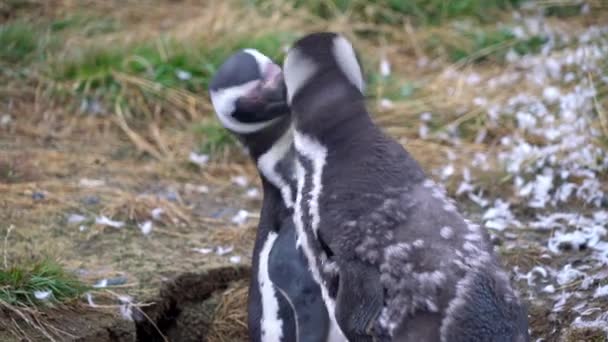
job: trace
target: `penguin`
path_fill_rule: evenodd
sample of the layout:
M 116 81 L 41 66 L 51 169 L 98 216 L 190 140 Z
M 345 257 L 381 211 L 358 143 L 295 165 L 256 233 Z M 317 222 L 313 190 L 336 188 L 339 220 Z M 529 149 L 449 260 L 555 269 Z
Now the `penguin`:
M 319 284 L 330 316 L 334 316 L 348 341 L 369 341 L 524 342 L 529 340 L 527 311 L 494 252 L 486 231 L 463 217 L 443 188 L 429 179 L 419 164 L 398 142 L 387 135 L 374 123 L 366 107 L 363 74 L 352 45 L 344 36 L 331 32 L 318 32 L 299 38 L 288 51 L 283 66 L 288 102 L 292 115 L 296 156 L 296 198 L 293 216 L 298 237 L 314 278 Z
M 263 201 L 252 260 L 252 274 L 248 302 L 248 324 L 251 341 L 298 341 L 302 342 L 329 341 L 329 317 L 320 293 L 320 287 L 314 280 L 308 269 L 307 260 L 300 249 L 296 248 L 296 234 L 292 216 L 295 188 L 293 136 L 281 68 L 256 49 L 246 49 L 237 52 L 228 58 L 219 68 L 211 81 L 209 90 L 212 103 L 219 121 L 243 143 L 257 167 L 263 188 Z

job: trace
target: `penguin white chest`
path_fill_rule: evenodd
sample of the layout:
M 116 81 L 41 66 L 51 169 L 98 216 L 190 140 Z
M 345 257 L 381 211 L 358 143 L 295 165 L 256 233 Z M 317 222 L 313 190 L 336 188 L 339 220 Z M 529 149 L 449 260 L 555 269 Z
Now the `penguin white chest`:
M 319 199 L 322 193 L 323 187 L 322 180 L 323 170 L 326 164 L 327 148 L 315 139 L 295 130 L 294 135 L 294 145 L 297 153 L 306 159 L 309 168 L 304 167 L 300 161 L 296 161 L 297 194 L 294 209 L 294 221 L 298 236 L 297 243 L 302 249 L 308 261 L 311 273 L 316 282 L 320 285 L 322 296 L 327 308 L 330 319 L 330 330 L 328 341 L 334 342 L 346 340 L 335 318 L 335 300 L 330 297 L 327 286 L 321 274 L 320 265 L 326 259 L 324 255 L 320 255 L 319 250 L 315 251 L 314 245 L 318 245 L 318 231 L 320 222 Z
M 283 200 L 287 208 L 293 207 L 293 196 L 287 175 L 281 173 L 277 171 L 277 166 L 286 156 L 292 147 L 293 135 L 293 131 L 290 127 L 283 135 L 280 139 L 276 141 L 271 148 L 258 159 L 257 166 L 260 171 L 274 186 L 280 189 Z
M 269 255 L 278 236 L 275 232 L 270 232 L 261 250 L 258 273 L 258 279 L 262 301 L 261 335 L 261 340 L 265 342 L 281 342 L 283 335 L 283 323 L 279 316 L 279 304 L 276 291 L 270 278 L 268 267 Z

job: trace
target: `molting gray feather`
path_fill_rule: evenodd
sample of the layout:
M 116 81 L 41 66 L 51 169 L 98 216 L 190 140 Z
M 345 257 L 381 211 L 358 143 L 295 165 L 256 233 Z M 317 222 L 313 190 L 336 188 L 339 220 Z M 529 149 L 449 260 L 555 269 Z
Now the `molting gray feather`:
M 297 41 L 287 54 L 284 72 L 294 120 L 294 140 L 300 166 L 295 212 L 295 222 L 301 239 L 307 241 L 306 250 L 310 263 L 319 265 L 329 260 L 337 266 L 339 287 L 329 302 L 344 333 L 350 340 L 371 341 L 373 336 L 381 340 L 410 341 L 464 341 L 469 337 L 473 340 L 528 341 L 528 325 L 525 310 L 494 254 L 486 232 L 460 215 L 454 202 L 448 198 L 443 189 L 428 179 L 420 166 L 396 141 L 385 134 L 374 124 L 366 108 L 362 88 L 357 80 L 361 68 L 351 65 L 357 58 L 344 45 L 345 38 L 330 32 L 310 34 Z M 323 286 L 324 296 L 331 294 L 332 274 L 322 271 L 317 279 Z M 496 321 L 480 318 L 488 311 Z M 460 322 L 472 321 L 465 325 Z

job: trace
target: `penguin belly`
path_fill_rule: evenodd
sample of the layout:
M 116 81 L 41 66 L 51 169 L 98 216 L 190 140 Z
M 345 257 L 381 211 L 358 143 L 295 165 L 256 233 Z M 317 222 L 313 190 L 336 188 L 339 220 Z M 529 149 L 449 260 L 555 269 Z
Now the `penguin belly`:
M 296 323 L 295 318 L 290 302 L 279 292 L 279 290 L 274 286 L 276 299 L 278 306 L 277 315 L 280 319 L 280 326 L 270 327 L 269 325 L 274 323 L 264 322 L 263 309 L 265 301 L 265 296 L 274 295 L 261 292 L 258 288 L 260 283 L 255 278 L 249 290 L 249 305 L 248 310 L 250 318 L 248 325 L 249 327 L 250 341 L 255 342 L 285 342 L 296 341 L 295 328 Z M 269 330 L 280 331 L 280 334 L 271 335 L 264 333 Z
M 295 328 L 296 324 L 295 320 L 295 316 L 288 298 L 284 296 L 274 284 L 271 279 L 269 270 L 270 262 L 269 263 L 270 254 L 278 238 L 278 232 L 272 231 L 260 237 L 262 247 L 253 254 L 259 266 L 252 282 L 258 285 L 257 296 L 250 299 L 257 300 L 249 309 L 249 313 L 258 315 L 258 320 L 250 321 L 250 331 L 256 333 L 250 338 L 254 341 L 269 342 L 285 342 L 296 341 Z
M 278 304 L 279 302 L 279 309 L 278 314 L 281 319 L 282 323 L 282 335 L 281 342 L 285 342 L 298 341 L 295 328 L 297 324 L 296 321 L 296 317 L 294 313 L 290 302 L 288 298 L 282 294 L 280 290 L 275 286 L 275 290 L 277 294 Z
M 289 335 L 295 334 L 297 338 L 292 341 L 304 342 L 327 341 L 329 328 L 329 316 L 319 286 L 315 281 L 310 271 L 306 258 L 300 249 L 296 248 L 296 230 L 291 216 L 284 220 L 276 240 L 270 253 L 268 266 L 270 278 L 280 294 L 289 302 L 295 318 L 295 324 L 291 326 L 285 326 L 285 332 Z

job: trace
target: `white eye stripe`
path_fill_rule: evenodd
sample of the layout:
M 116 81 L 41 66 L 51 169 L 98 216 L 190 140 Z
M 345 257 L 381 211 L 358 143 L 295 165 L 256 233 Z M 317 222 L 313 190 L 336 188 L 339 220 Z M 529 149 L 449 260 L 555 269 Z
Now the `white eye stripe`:
M 338 65 L 353 85 L 355 85 L 363 94 L 365 86 L 363 80 L 362 72 L 358 62 L 353 48 L 350 42 L 345 38 L 341 36 L 334 37 L 333 46 L 333 53 Z
M 291 49 L 288 53 L 284 61 L 284 75 L 285 83 L 287 88 L 288 104 L 291 104 L 293 97 L 309 80 L 316 72 L 319 66 L 309 57 L 308 57 L 296 47 Z M 350 42 L 342 36 L 339 35 L 334 38 L 333 43 L 332 52 L 337 65 L 352 84 L 358 88 L 362 94 L 365 89 L 365 85 L 361 69 L 352 46 Z
M 296 48 L 291 50 L 286 57 L 284 63 L 284 78 L 287 90 L 288 104 L 290 104 L 295 93 L 302 88 L 310 78 L 313 76 L 317 69 L 317 65 L 311 60 L 303 54 Z
M 259 69 L 260 75 L 264 76 L 266 70 L 268 65 L 272 63 L 273 63 L 271 59 L 255 49 L 244 49 L 243 51 L 249 54 L 255 58 Z
M 269 121 L 256 123 L 244 123 L 239 121 L 232 116 L 235 109 L 238 98 L 243 96 L 253 89 L 259 84 L 260 80 L 254 80 L 241 85 L 219 90 L 210 91 L 211 100 L 216 113 L 216 115 L 224 127 L 236 133 L 243 134 L 252 133 L 260 130 L 274 123 L 278 118 Z

